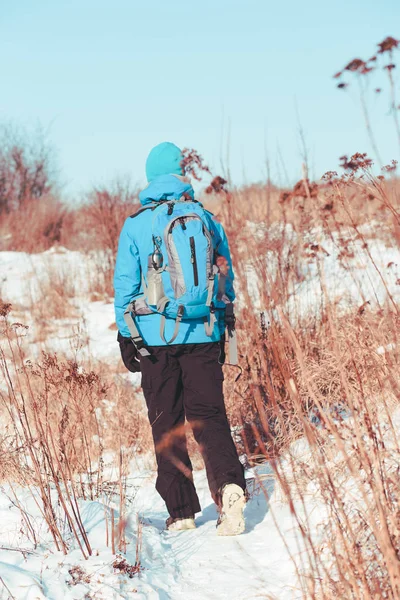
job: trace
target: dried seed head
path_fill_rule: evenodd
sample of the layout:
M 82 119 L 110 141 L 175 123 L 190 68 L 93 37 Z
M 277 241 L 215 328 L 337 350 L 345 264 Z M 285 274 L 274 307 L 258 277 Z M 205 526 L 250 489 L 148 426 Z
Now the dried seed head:
M 365 64 L 361 69 L 360 67 L 359 73 L 362 74 L 367 74 L 375 69 L 372 68 L 374 67 L 369 67 Z
M 216 193 L 225 192 L 227 191 L 224 186 L 227 184 L 227 181 L 223 178 L 219 176 L 216 176 L 211 182 L 209 186 L 206 188 L 205 193 L 208 194 L 215 192 Z
M 0 317 L 6 318 L 11 311 L 12 305 L 9 303 L 4 303 L 4 302 L 0 300 Z
M 345 70 L 353 72 L 362 72 L 362 71 L 366 66 L 366 64 L 362 59 L 356 58 L 346 65 Z
M 197 181 L 201 181 L 202 176 L 201 173 L 205 172 L 209 174 L 211 173 L 209 167 L 205 164 L 203 159 L 199 153 L 193 149 L 185 148 L 182 151 L 183 158 L 180 164 L 184 173 L 193 176 Z
M 398 48 L 400 42 L 394 38 L 390 36 L 386 38 L 380 43 L 378 45 L 379 48 L 378 53 L 382 54 L 386 52 L 391 52 L 394 48 Z
M 340 165 L 343 169 L 351 171 L 354 173 L 361 169 L 362 170 L 367 170 L 372 166 L 373 162 L 372 160 L 368 158 L 366 153 L 355 153 L 349 158 L 345 155 L 341 156 L 339 160 L 341 161 Z
M 397 170 L 398 161 L 394 159 L 392 159 L 391 163 L 382 167 L 382 171 L 387 172 L 393 172 Z
M 338 177 L 338 173 L 335 171 L 328 171 L 322 176 L 322 180 L 324 181 L 328 181 L 328 182 L 332 181 Z

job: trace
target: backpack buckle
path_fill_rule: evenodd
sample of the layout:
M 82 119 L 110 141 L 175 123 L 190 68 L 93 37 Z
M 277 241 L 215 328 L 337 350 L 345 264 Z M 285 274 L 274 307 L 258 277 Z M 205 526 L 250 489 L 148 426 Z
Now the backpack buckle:
M 228 330 L 232 331 L 235 330 L 235 326 L 236 318 L 234 312 L 234 307 L 233 303 L 230 303 L 226 305 L 225 316 L 225 322 L 228 328 Z
M 140 351 L 143 347 L 144 349 L 144 342 L 142 337 L 140 336 L 131 336 L 131 339 L 137 350 Z

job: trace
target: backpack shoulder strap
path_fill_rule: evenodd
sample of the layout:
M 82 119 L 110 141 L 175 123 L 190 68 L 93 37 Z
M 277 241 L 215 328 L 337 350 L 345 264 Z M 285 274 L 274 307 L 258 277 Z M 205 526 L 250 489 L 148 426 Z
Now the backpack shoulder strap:
M 133 343 L 137 350 L 141 356 L 149 356 L 150 353 L 145 346 L 144 341 L 139 332 L 137 328 L 132 314 L 135 314 L 135 302 L 128 303 L 129 304 L 124 312 L 124 319 L 127 326 L 130 332 L 130 336 Z
M 159 203 L 154 202 L 143 207 L 136 212 L 129 216 L 132 218 L 132 219 L 138 216 L 147 210 L 152 210 L 152 211 L 157 207 Z

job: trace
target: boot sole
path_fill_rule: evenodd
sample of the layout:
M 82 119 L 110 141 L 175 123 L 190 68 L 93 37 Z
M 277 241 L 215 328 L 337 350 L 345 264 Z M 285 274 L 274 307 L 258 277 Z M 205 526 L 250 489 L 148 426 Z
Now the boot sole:
M 222 506 L 223 518 L 217 529 L 217 535 L 222 536 L 230 536 L 239 535 L 243 533 L 245 529 L 245 523 L 243 513 L 244 507 L 246 502 L 243 489 L 235 484 L 228 484 L 224 490 L 222 496 Z

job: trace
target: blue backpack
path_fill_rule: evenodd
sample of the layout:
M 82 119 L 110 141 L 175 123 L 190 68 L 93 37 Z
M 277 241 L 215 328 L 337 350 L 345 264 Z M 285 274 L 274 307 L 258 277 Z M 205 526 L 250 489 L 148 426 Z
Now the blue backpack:
M 181 320 L 204 318 L 205 330 L 208 336 L 212 335 L 216 318 L 214 313 L 219 295 L 218 286 L 216 281 L 219 270 L 215 263 L 217 248 L 221 240 L 209 214 L 199 202 L 182 199 L 158 203 L 153 207 L 152 232 L 154 251 L 149 257 L 147 272 L 143 274 L 144 300 L 151 311 L 162 314 L 160 335 L 165 344 L 171 344 L 177 337 Z M 174 333 L 170 340 L 165 340 L 165 317 L 174 318 L 176 322 Z

